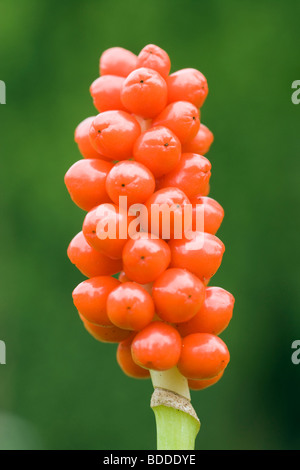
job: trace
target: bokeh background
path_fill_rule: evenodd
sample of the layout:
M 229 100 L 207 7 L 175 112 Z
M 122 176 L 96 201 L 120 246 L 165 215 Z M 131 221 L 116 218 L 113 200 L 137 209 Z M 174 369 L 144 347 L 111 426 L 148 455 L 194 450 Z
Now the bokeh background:
M 98 75 L 98 59 L 107 47 L 122 46 L 136 53 L 149 42 L 166 48 L 171 58 L 173 71 L 185 67 L 197 67 L 207 76 L 210 91 L 202 113 L 202 120 L 215 133 L 215 142 L 208 156 L 212 164 L 211 195 L 223 205 L 226 215 L 218 234 L 227 247 L 222 265 L 212 283 L 231 291 L 236 297 L 233 321 L 222 336 L 231 351 L 231 362 L 221 382 L 203 392 L 193 392 L 192 401 L 203 425 L 197 440 L 197 449 L 300 449 L 300 367 L 291 363 L 291 343 L 300 337 L 299 181 L 300 173 L 299 142 L 300 107 L 291 103 L 291 82 L 300 78 L 299 61 L 300 38 L 299 25 L 300 3 L 295 1 L 252 1 L 152 0 L 148 2 L 116 0 L 106 1 L 0 0 L 0 77 L 7 85 L 7 105 L 0 105 L 1 190 L 0 337 L 7 345 L 7 365 L 0 365 L 0 449 L 155 449 L 155 422 L 149 403 L 152 390 L 150 381 L 135 381 L 122 374 L 115 361 L 116 345 L 98 344 L 83 329 L 72 302 L 71 291 L 84 278 L 67 259 L 66 249 L 71 238 L 80 230 L 84 213 L 71 202 L 63 181 L 64 173 L 80 156 L 73 139 L 74 129 L 81 120 L 95 113 L 88 87 Z

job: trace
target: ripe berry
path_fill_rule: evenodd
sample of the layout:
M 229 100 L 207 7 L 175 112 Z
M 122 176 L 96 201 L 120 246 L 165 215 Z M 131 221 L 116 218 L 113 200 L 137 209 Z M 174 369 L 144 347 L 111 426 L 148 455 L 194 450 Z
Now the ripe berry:
M 213 134 L 205 125 L 201 123 L 198 131 L 195 137 L 183 146 L 183 152 L 192 153 L 196 153 L 200 155 L 205 155 L 209 150 L 214 140 Z
M 119 365 L 123 372 L 130 377 L 140 379 L 145 379 L 150 377 L 150 374 L 148 370 L 143 368 L 139 366 L 133 361 L 131 351 L 131 346 L 134 336 L 131 335 L 130 337 L 119 343 L 117 350 L 116 358 Z
M 190 379 L 209 379 L 215 377 L 225 369 L 230 359 L 229 352 L 224 342 L 218 337 L 214 335 L 205 333 L 196 333 L 186 336 L 182 341 L 182 349 L 178 365 L 179 371 L 186 377 Z
M 168 92 L 168 102 L 170 103 L 182 100 L 191 102 L 193 104 L 198 108 L 201 108 L 207 96 L 208 92 L 208 87 L 206 79 L 203 74 L 199 71 L 190 67 L 185 69 L 179 70 L 173 73 L 167 78 Z
M 125 78 L 111 75 L 105 75 L 100 77 L 99 77 L 91 84 L 90 89 L 90 93 L 93 99 L 93 103 L 96 108 L 99 112 L 102 112 L 110 110 L 121 110 L 126 111 L 126 110 L 121 101 L 120 95 L 121 91 Z
M 205 232 L 210 233 L 214 235 L 220 227 L 224 216 L 224 211 L 222 207 L 218 202 L 211 198 L 199 195 L 189 199 L 193 207 L 192 213 L 192 217 L 193 221 L 192 230 L 196 230 L 197 211 L 199 214 L 203 218 L 204 224 L 203 228 Z
M 123 283 L 131 281 L 131 279 L 127 277 L 127 276 L 124 271 L 122 271 L 119 273 L 118 280 L 122 283 Z
M 142 329 L 148 325 L 152 321 L 154 314 L 154 304 L 152 298 L 148 292 L 139 285 L 133 282 L 125 282 L 120 285 L 110 293 L 107 299 L 107 313 L 108 317 L 113 324 L 124 329 L 137 331 Z
M 171 267 L 177 267 L 189 270 L 191 272 L 201 279 L 210 279 L 217 271 L 221 263 L 223 254 L 225 250 L 224 244 L 215 236 L 208 233 L 198 232 L 193 232 L 188 235 L 191 235 L 191 239 L 186 238 L 175 240 L 170 240 L 169 245 L 171 252 Z
M 116 164 L 110 171 L 106 179 L 106 192 L 114 203 L 119 204 L 119 196 L 126 196 L 128 207 L 136 203 L 143 203 L 153 194 L 155 187 L 155 181 L 154 177 L 147 167 L 140 163 L 133 161 L 123 161 Z
M 81 282 L 73 291 L 73 302 L 78 311 L 87 321 L 100 326 L 111 326 L 112 324 L 107 315 L 106 306 L 107 298 L 111 291 L 120 285 L 120 282 L 116 279 L 110 276 L 98 276 Z
M 190 389 L 193 390 L 202 390 L 207 388 L 217 383 L 222 377 L 224 373 L 224 370 L 223 370 L 216 376 L 210 379 L 198 380 L 188 379 L 188 384 Z
M 113 167 L 112 163 L 99 159 L 88 159 L 84 160 L 80 160 L 73 164 L 67 172 L 65 176 L 65 184 L 74 203 L 84 210 L 88 211 L 101 203 L 110 202 L 110 198 L 107 194 L 105 184 L 107 175 Z
M 122 260 L 114 260 L 97 251 L 88 244 L 81 230 L 74 238 L 73 238 L 68 247 L 67 254 L 70 260 L 79 270 L 83 274 L 87 277 L 93 277 L 107 275 L 112 275 L 118 273 L 122 268 Z
M 82 229 L 84 236 L 89 244 L 96 250 L 113 259 L 120 259 L 122 256 L 122 251 L 128 237 L 128 225 L 133 219 L 133 217 L 126 215 L 128 214 L 114 204 L 102 204 L 89 211 L 84 220 Z
M 104 51 L 100 58 L 100 62 L 99 67 L 100 75 L 115 75 L 125 77 L 132 71 L 136 68 L 137 64 L 137 56 L 130 51 L 126 49 L 119 47 L 113 47 Z
M 125 80 L 121 93 L 121 101 L 127 110 L 146 119 L 154 117 L 164 109 L 167 103 L 167 86 L 165 81 L 158 72 L 149 68 L 142 67 L 130 73 L 128 77 Z
M 174 268 L 166 270 L 154 283 L 152 292 L 157 314 L 163 320 L 167 322 L 174 323 L 186 322 L 192 318 L 199 310 L 204 302 L 205 294 L 205 288 L 203 283 L 194 275 L 183 269 Z
M 169 104 L 153 121 L 152 126 L 164 126 L 170 129 L 179 139 L 182 144 L 184 144 L 195 137 L 200 127 L 200 114 L 198 109 L 192 104 L 186 101 L 179 101 Z
M 131 157 L 134 143 L 141 132 L 140 126 L 134 117 L 123 111 L 118 111 L 107 111 L 99 114 L 93 121 L 90 128 L 90 137 L 92 144 L 97 150 L 113 160 L 123 160 Z
M 167 370 L 175 366 L 179 359 L 181 351 L 181 339 L 179 334 L 175 328 L 170 325 L 160 322 L 152 322 L 136 335 L 132 343 L 132 355 L 133 359 L 138 365 L 147 369 L 151 369 L 160 371 Z
M 235 300 L 232 294 L 225 290 L 219 287 L 207 287 L 205 291 L 205 298 L 204 302 L 195 316 L 189 321 L 178 325 L 178 329 L 181 335 L 184 336 L 194 333 L 210 333 L 216 335 L 218 335 L 223 332 L 228 325 L 232 317 L 233 309 Z
M 211 176 L 211 164 L 205 157 L 197 154 L 189 153 L 183 153 L 177 166 L 170 172 L 162 177 L 158 182 L 158 188 L 172 187 L 176 187 L 180 189 L 190 198 L 205 192 Z
M 108 343 L 119 343 L 125 340 L 131 335 L 131 331 L 121 329 L 113 325 L 109 326 L 100 326 L 89 322 L 82 317 L 81 317 L 84 326 L 87 331 L 97 340 L 101 342 Z
M 163 78 L 167 78 L 170 71 L 171 65 L 170 59 L 166 51 L 155 45 L 149 44 L 142 49 L 138 56 L 137 63 L 137 67 L 146 67 L 157 71 Z
M 159 237 L 159 238 L 168 239 L 178 235 L 180 239 L 184 230 L 184 223 L 185 219 L 184 206 L 190 204 L 190 202 L 186 195 L 179 189 L 175 187 L 168 187 L 155 192 L 153 194 L 145 203 L 147 211 L 147 217 L 145 217 L 141 214 L 142 229 Z
M 155 177 L 159 177 L 173 170 L 180 161 L 181 151 L 181 143 L 174 133 L 169 128 L 158 126 L 150 129 L 140 135 L 136 141 L 133 150 L 133 155 L 135 160 L 145 165 L 152 172 Z
M 132 280 L 141 284 L 145 284 L 153 282 L 156 279 L 167 269 L 171 259 L 170 250 L 168 244 L 164 241 L 158 238 L 156 239 L 150 238 L 150 234 L 141 232 L 138 238 L 133 240 L 131 239 L 127 241 L 122 253 L 123 266 L 126 276 Z
M 91 142 L 89 133 L 90 127 L 92 123 L 96 116 L 92 116 L 87 118 L 79 124 L 76 128 L 75 132 L 74 139 L 78 146 L 80 152 L 84 158 L 94 158 L 107 159 L 99 151 L 95 149 Z

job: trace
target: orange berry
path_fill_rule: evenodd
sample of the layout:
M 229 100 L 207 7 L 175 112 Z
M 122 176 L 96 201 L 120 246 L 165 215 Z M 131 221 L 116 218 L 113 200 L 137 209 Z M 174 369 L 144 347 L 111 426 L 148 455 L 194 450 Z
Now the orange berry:
M 91 323 L 83 319 L 83 324 L 86 330 L 97 340 L 101 342 L 108 343 L 119 343 L 123 341 L 131 335 L 131 332 L 127 330 L 123 330 L 113 325 L 111 326 L 99 326 Z
M 121 91 L 125 78 L 117 76 L 109 75 L 106 75 L 99 77 L 91 84 L 90 89 L 90 93 L 93 99 L 93 103 L 96 108 L 99 112 L 102 112 L 110 110 L 121 110 L 126 111 L 126 110 L 121 101 L 120 95 Z
M 157 71 L 163 78 L 167 78 L 171 68 L 171 64 L 169 56 L 166 51 L 155 45 L 149 44 L 142 49 L 138 56 L 137 63 L 137 67 L 146 67 Z
M 204 196 L 198 195 L 189 199 L 193 207 L 192 212 L 192 230 L 196 230 L 197 213 L 202 211 L 201 216 L 203 217 L 204 227 L 203 227 L 205 232 L 210 233 L 214 235 L 219 230 L 221 224 L 224 217 L 224 211 L 222 207 L 218 202 L 211 198 Z
M 100 326 L 113 326 L 107 315 L 106 304 L 107 298 L 111 291 L 120 285 L 120 282 L 116 279 L 110 276 L 98 276 L 81 282 L 73 291 L 72 295 L 74 304 L 78 311 L 87 321 Z
M 93 277 L 105 275 L 112 275 L 118 273 L 122 268 L 122 260 L 114 260 L 97 251 L 88 244 L 81 230 L 74 238 L 73 238 L 68 247 L 67 254 L 70 260 L 79 270 L 83 274 L 87 277 Z
M 135 114 L 144 118 L 145 119 L 154 117 L 164 109 L 167 103 L 167 86 L 165 81 L 158 72 L 149 68 L 142 67 L 130 73 L 128 77 L 126 78 L 121 91 L 121 100 L 126 109 Z
M 196 153 L 201 155 L 205 155 L 209 150 L 214 140 L 213 134 L 205 125 L 201 123 L 198 131 L 195 137 L 184 145 L 182 151 L 186 153 Z
M 162 371 L 167 370 L 175 366 L 179 360 L 181 349 L 181 339 L 179 334 L 175 328 L 163 322 L 152 322 L 136 335 L 133 340 L 131 349 L 134 362 L 140 366 L 149 369 Z
M 190 389 L 193 390 L 202 390 L 207 388 L 217 383 L 222 377 L 224 373 L 224 370 L 223 370 L 216 376 L 210 379 L 198 380 L 188 379 L 188 384 Z
M 182 375 L 190 379 L 209 379 L 215 377 L 225 369 L 230 359 L 229 352 L 224 342 L 218 337 L 214 335 L 205 333 L 195 333 L 189 335 L 182 339 L 182 349 L 180 358 L 178 364 L 178 368 Z
M 114 75 L 118 76 L 125 77 L 136 68 L 137 64 L 137 56 L 129 50 L 119 47 L 113 47 L 104 51 L 100 58 L 100 62 L 99 67 L 100 75 Z
M 124 329 L 137 331 L 142 329 L 150 323 L 154 315 L 154 304 L 151 296 L 143 287 L 133 282 L 125 282 L 120 285 L 109 294 L 106 305 L 108 317 L 113 324 Z
M 167 78 L 168 94 L 168 102 L 170 103 L 183 100 L 184 101 L 188 101 L 195 105 L 197 108 L 201 108 L 207 96 L 208 92 L 208 87 L 206 79 L 203 74 L 199 71 L 190 67 L 185 69 L 179 70 L 173 73 Z
M 119 343 L 116 356 L 117 357 L 117 361 L 120 367 L 125 374 L 130 377 L 140 379 L 146 379 L 150 377 L 150 374 L 148 370 L 143 368 L 139 366 L 133 361 L 131 351 L 131 346 L 134 336 L 130 336 L 130 337 Z

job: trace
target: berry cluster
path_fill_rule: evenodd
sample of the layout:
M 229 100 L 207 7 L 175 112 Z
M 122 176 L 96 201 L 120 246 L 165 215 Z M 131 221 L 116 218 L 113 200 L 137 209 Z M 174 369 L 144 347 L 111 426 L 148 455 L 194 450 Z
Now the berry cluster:
M 87 331 L 99 341 L 118 343 L 117 360 L 122 370 L 133 378 L 149 378 L 149 370 L 164 371 L 177 366 L 182 375 L 186 377 L 191 389 L 203 389 L 217 382 L 221 377 L 229 361 L 229 353 L 225 344 L 218 336 L 227 326 L 232 316 L 234 298 L 230 293 L 219 287 L 209 287 L 208 283 L 220 266 L 225 245 L 215 236 L 225 213 L 219 203 L 209 197 L 211 164 L 205 156 L 213 141 L 213 133 L 200 120 L 200 110 L 208 93 L 207 81 L 201 72 L 190 67 L 170 74 L 170 59 L 165 51 L 154 45 L 147 45 L 137 56 L 130 51 L 117 47 L 106 50 L 100 58 L 100 76 L 91 85 L 90 92 L 98 114 L 87 118 L 76 127 L 75 140 L 83 157 L 68 170 L 65 176 L 65 183 L 72 199 L 86 214 L 81 231 L 73 239 L 68 248 L 69 259 L 88 279 L 79 284 L 73 291 L 73 301 Z M 176 210 L 170 213 L 168 236 L 162 233 L 162 210 L 155 222 L 151 210 L 154 205 L 174 206 L 182 211 L 188 204 L 191 208 L 190 236 L 174 237 Z M 126 198 L 127 206 L 142 205 L 147 209 L 146 216 L 138 217 L 120 205 L 121 196 Z M 110 222 L 114 222 L 115 233 L 113 237 L 102 236 Z M 204 214 L 204 228 L 199 232 L 196 222 L 199 210 Z M 130 237 L 129 227 L 133 223 L 138 230 L 134 237 Z M 186 217 L 182 216 L 180 224 L 185 227 Z

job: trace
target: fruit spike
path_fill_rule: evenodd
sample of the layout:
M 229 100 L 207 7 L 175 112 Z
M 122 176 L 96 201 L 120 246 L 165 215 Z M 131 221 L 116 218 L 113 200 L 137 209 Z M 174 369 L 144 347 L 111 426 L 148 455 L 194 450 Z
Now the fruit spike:
M 224 210 L 218 202 L 208 196 L 210 189 L 211 162 L 205 157 L 214 141 L 213 132 L 203 123 L 200 109 L 208 96 L 208 85 L 205 76 L 195 68 L 186 68 L 170 73 L 171 61 L 166 51 L 156 45 L 148 44 L 137 54 L 121 47 L 112 47 L 102 53 L 99 66 L 100 75 L 89 87 L 96 114 L 85 119 L 75 129 L 75 141 L 82 158 L 71 166 L 65 176 L 65 184 L 74 203 L 85 212 L 82 229 L 72 240 L 68 248 L 68 258 L 87 279 L 80 283 L 73 291 L 74 304 L 86 330 L 98 341 L 118 344 L 116 359 L 122 371 L 129 377 L 140 379 L 151 378 L 155 390 L 150 401 L 156 417 L 158 450 L 193 449 L 200 423 L 190 402 L 190 390 L 202 390 L 219 382 L 229 361 L 229 352 L 225 344 L 218 336 L 228 325 L 232 316 L 234 296 L 222 288 L 207 285 L 220 266 L 225 248 L 221 240 L 215 236 L 223 220 Z

